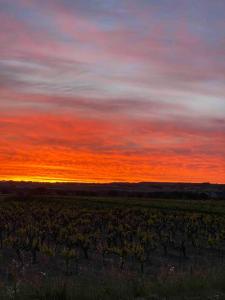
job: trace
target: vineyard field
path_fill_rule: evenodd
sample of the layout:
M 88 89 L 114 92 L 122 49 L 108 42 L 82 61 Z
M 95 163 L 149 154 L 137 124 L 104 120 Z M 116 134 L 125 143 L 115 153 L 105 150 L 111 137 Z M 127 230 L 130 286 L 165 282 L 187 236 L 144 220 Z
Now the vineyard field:
M 6 195 L 0 197 L 0 249 L 1 257 L 0 281 L 4 298 L 20 299 L 22 291 L 27 287 L 32 287 L 30 297 L 35 297 L 32 293 L 36 290 L 36 297 L 40 291 L 41 286 L 52 280 L 59 280 L 66 285 L 70 282 L 80 282 L 81 278 L 99 278 L 98 283 L 101 278 L 119 278 L 137 280 L 167 281 L 173 279 L 175 283 L 181 274 L 188 276 L 199 276 L 203 278 L 205 274 L 221 270 L 225 264 L 225 201 L 195 200 L 181 200 L 96 197 L 55 196 L 43 195 L 24 199 L 17 196 Z

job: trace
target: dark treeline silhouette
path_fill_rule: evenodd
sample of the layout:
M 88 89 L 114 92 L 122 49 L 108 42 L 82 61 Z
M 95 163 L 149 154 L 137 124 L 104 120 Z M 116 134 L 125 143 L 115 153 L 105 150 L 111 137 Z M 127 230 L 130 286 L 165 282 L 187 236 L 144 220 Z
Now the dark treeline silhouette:
M 97 197 L 101 196 L 114 197 L 124 197 L 147 198 L 179 199 L 202 200 L 214 199 L 225 200 L 225 184 L 195 183 L 150 183 L 146 182 L 140 183 L 120 183 L 98 184 L 70 183 L 44 183 L 24 182 L 2 181 L 0 184 L 0 194 L 6 195 L 9 194 L 14 194 L 24 199 L 34 195 L 47 195 L 70 196 L 88 196 Z

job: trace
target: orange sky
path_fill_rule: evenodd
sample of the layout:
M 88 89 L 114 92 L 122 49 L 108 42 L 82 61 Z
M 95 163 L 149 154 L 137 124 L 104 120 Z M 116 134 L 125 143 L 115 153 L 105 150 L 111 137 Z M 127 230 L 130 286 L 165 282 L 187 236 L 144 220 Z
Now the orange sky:
M 213 130 L 210 136 L 202 138 L 202 132 L 192 128 L 180 128 L 180 123 L 175 126 L 174 122 L 165 124 L 160 128 L 158 123 L 129 120 L 125 118 L 103 120 L 88 118 L 88 119 L 65 115 L 34 114 L 30 113 L 0 118 L 0 124 L 5 126 L 0 139 L 1 145 L 0 168 L 0 179 L 7 180 L 63 181 L 98 182 L 125 181 L 183 181 L 200 182 L 205 181 L 223 183 L 224 179 L 224 173 L 223 156 L 215 156 L 214 152 L 220 153 L 223 142 L 223 135 L 219 131 L 216 135 Z M 215 144 L 209 144 L 212 137 Z
M 72 1 L 62 0 L 28 1 L 20 0 L 14 1 L 0 0 L 0 166 L 0 180 L 67 181 L 85 182 L 140 181 L 206 182 L 225 183 L 225 66 L 224 53 L 225 45 L 224 16 L 225 6 L 224 2 L 207 0 L 203 1 L 185 0 L 158 1 L 132 0 L 121 1 L 112 0 L 96 1 L 82 0 Z

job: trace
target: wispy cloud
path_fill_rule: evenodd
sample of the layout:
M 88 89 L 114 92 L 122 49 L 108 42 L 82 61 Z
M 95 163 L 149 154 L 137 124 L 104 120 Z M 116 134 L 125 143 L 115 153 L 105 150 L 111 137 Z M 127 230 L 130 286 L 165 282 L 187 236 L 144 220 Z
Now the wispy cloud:
M 1 178 L 28 176 L 65 179 L 70 180 L 108 181 L 117 180 L 181 180 L 225 182 L 224 146 L 225 134 L 225 59 L 224 3 L 208 1 L 181 1 L 173 0 L 171 4 L 166 1 L 97 1 L 54 1 L 0 0 L 0 127 L 1 131 L 0 146 Z

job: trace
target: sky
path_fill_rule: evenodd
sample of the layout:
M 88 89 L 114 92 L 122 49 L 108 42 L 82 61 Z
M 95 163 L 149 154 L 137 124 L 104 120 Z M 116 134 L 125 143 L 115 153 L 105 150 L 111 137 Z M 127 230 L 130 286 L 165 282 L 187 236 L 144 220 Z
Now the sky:
M 225 0 L 39 0 L 0 0 L 0 180 L 100 182 L 126 181 L 131 182 L 147 181 L 178 182 L 202 182 L 225 183 Z

